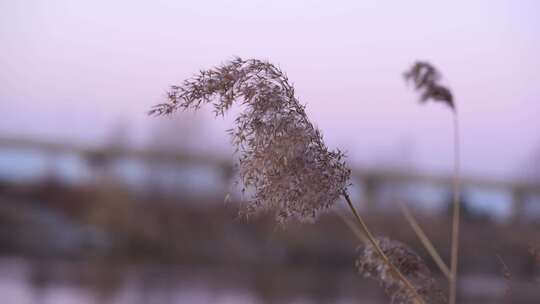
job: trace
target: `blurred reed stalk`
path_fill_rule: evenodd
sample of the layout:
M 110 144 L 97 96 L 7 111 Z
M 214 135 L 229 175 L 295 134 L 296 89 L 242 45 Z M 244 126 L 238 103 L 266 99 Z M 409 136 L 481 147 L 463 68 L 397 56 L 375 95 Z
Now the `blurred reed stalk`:
M 505 280 L 506 288 L 504 294 L 506 303 L 512 303 L 512 296 L 513 292 L 512 283 L 512 275 L 508 266 L 504 261 L 502 257 L 498 254 L 496 254 L 496 256 L 501 266 L 501 271 L 503 276 Z
M 449 285 L 449 304 L 456 304 L 457 269 L 458 271 L 459 243 L 460 217 L 460 144 L 459 118 L 451 91 L 446 87 L 439 84 L 441 76 L 434 66 L 427 62 L 417 61 L 413 65 L 404 75 L 406 81 L 412 81 L 416 90 L 420 91 L 420 102 L 424 103 L 430 100 L 443 103 L 451 109 L 453 117 L 454 157 L 453 196 L 452 232 L 451 241 L 451 255 Z M 439 256 L 433 254 L 432 257 Z M 422 238 L 418 232 L 418 236 Z
M 407 221 L 414 231 L 438 267 L 448 280 L 452 279 L 450 270 L 437 251 L 427 235 L 425 233 L 412 214 L 407 206 L 403 202 L 399 201 L 398 204 L 401 210 Z
M 452 233 L 451 262 L 451 276 L 449 292 L 449 304 L 456 304 L 457 271 L 458 269 L 459 245 L 460 215 L 460 165 L 460 142 L 459 121 L 457 112 L 454 108 L 453 114 L 454 136 L 454 158 L 453 199 Z

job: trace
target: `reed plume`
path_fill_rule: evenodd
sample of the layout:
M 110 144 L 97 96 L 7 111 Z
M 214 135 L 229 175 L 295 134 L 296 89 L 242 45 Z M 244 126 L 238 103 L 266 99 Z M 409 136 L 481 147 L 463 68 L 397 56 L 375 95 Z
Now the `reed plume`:
M 455 105 L 453 100 L 453 96 L 450 90 L 444 86 L 440 85 L 439 83 L 441 76 L 434 66 L 427 62 L 421 61 L 416 61 L 408 71 L 403 74 L 407 82 L 412 82 L 414 85 L 416 90 L 420 91 L 420 102 L 424 103 L 430 100 L 438 102 L 443 102 L 453 110 L 455 110 Z
M 436 102 L 442 102 L 451 108 L 453 115 L 454 137 L 454 167 L 453 190 L 452 238 L 451 245 L 450 277 L 449 280 L 449 304 L 455 304 L 457 295 L 456 290 L 457 274 L 459 250 L 460 207 L 460 142 L 459 121 L 456 106 L 454 102 L 454 98 L 450 90 L 439 83 L 441 76 L 434 66 L 427 62 L 421 61 L 417 61 L 413 65 L 404 75 L 406 82 L 413 82 L 416 90 L 420 91 L 420 102 L 423 103 L 432 100 Z
M 295 96 L 293 87 L 289 82 L 287 77 L 281 70 L 270 63 L 254 59 L 246 60 L 237 58 L 226 64 L 212 69 L 200 71 L 198 75 L 179 86 L 172 86 L 167 94 L 168 102 L 154 107 L 150 114 L 170 114 L 179 109 L 197 109 L 207 103 L 212 103 L 216 116 L 223 115 L 237 101 L 244 105 L 244 111 L 235 119 L 235 127 L 229 131 L 233 144 L 240 155 L 239 162 L 240 178 L 244 187 L 242 192 L 252 193 L 247 206 L 241 210 L 247 215 L 263 211 L 273 211 L 281 224 L 288 220 L 313 221 L 320 213 L 329 209 L 345 191 L 351 173 L 344 163 L 344 155 L 340 150 L 330 151 L 324 143 L 321 132 L 309 121 L 304 107 Z

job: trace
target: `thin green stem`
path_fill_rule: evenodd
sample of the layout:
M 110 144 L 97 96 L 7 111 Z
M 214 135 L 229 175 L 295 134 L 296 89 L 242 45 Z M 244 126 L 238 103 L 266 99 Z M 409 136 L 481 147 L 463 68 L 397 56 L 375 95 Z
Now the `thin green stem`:
M 423 304 L 425 303 L 414 287 L 400 271 L 394 266 L 386 255 L 380 247 L 374 237 L 371 233 L 361 216 L 360 216 L 346 192 L 344 192 L 343 195 L 349 207 L 352 212 L 358 223 L 368 240 L 382 258 L 384 262 L 390 269 L 398 279 L 402 281 L 406 288 L 410 290 L 415 299 L 415 302 L 419 304 Z

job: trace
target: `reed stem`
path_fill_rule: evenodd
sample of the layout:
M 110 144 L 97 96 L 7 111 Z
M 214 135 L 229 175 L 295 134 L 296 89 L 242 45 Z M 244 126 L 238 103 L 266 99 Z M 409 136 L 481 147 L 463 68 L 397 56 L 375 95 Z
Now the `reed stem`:
M 454 137 L 454 166 L 453 189 L 453 205 L 452 228 L 451 258 L 450 271 L 451 269 L 451 277 L 449 285 L 449 304 L 456 304 L 456 289 L 458 264 L 459 246 L 460 210 L 460 147 L 459 124 L 458 115 L 455 109 L 453 113 Z
M 437 251 L 432 243 L 418 223 L 410 211 L 404 203 L 399 202 L 400 209 L 417 236 L 420 240 L 439 268 L 448 280 L 451 280 L 451 274 L 450 270 Z
M 386 255 L 380 247 L 368 228 L 365 222 L 359 214 L 354 206 L 347 193 L 343 191 L 343 195 L 350 209 L 368 240 L 382 258 L 384 262 L 390 269 L 398 279 L 402 281 L 406 288 L 410 290 L 414 297 L 416 303 L 421 304 L 425 303 L 414 287 L 400 271 L 394 266 Z

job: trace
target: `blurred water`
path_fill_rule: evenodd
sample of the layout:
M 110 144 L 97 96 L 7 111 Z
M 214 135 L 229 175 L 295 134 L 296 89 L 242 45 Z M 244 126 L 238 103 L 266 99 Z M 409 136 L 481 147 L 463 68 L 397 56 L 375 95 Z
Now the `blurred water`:
M 257 302 L 253 295 L 241 288 L 221 289 L 215 289 L 202 283 L 198 284 L 196 278 L 185 278 L 181 282 L 174 278 L 166 284 L 160 285 L 149 284 L 144 275 L 134 275 L 123 282 L 117 282 L 107 285 L 107 278 L 103 278 L 104 282 L 94 282 L 95 286 L 80 283 L 80 278 L 72 281 L 66 281 L 56 278 L 47 277 L 47 275 L 55 276 L 51 273 L 44 276 L 36 273 L 35 265 L 28 261 L 17 259 L 1 259 L 0 264 L 0 297 L 3 303 L 34 304 L 75 304 L 98 303 L 113 303 L 117 304 L 138 303 L 212 303 L 220 304 L 231 303 L 253 303 Z M 69 271 L 68 266 L 55 265 L 55 270 L 46 270 L 51 272 L 65 272 Z M 158 276 L 161 274 L 153 273 Z
M 264 286 L 263 290 L 254 287 L 250 278 L 244 273 L 233 271 L 227 272 L 195 269 L 191 268 L 177 269 L 159 266 L 138 265 L 122 269 L 120 276 L 116 265 L 108 269 L 102 265 L 97 269 L 92 266 L 65 262 L 49 264 L 21 259 L 3 258 L 0 261 L 0 303 L 34 304 L 178 304 L 210 304 L 279 303 L 305 304 L 334 303 L 340 304 L 359 303 L 358 298 L 363 303 L 388 303 L 388 298 L 381 292 L 374 293 L 367 281 L 358 281 L 358 277 L 354 278 L 352 287 L 356 290 L 355 294 L 339 292 L 330 297 L 314 298 L 309 292 L 285 296 L 267 293 L 273 286 Z M 466 275 L 461 278 L 460 291 L 463 303 L 498 303 L 505 298 L 507 285 L 503 277 L 479 275 Z M 514 280 L 512 286 L 516 303 L 535 303 L 538 295 L 534 282 Z
M 48 165 L 48 160 L 39 153 L 37 152 L 30 152 L 22 153 L 17 150 L 4 150 L 0 150 L 0 178 L 18 181 L 24 181 L 39 178 L 39 174 L 47 171 Z
M 74 268 L 69 262 L 54 263 L 49 265 L 21 259 L 4 258 L 0 260 L 0 295 L 1 303 L 33 304 L 122 304 L 145 303 L 174 304 L 178 303 L 189 304 L 232 304 L 255 303 L 321 303 L 321 301 L 300 295 L 271 300 L 267 299 L 255 290 L 248 288 L 246 277 L 237 273 L 231 273 L 227 276 L 220 272 L 204 271 L 189 269 L 179 272 L 175 270 L 171 271 L 160 267 L 137 266 L 122 270 L 121 278 L 117 276 L 118 272 L 111 267 L 111 271 L 104 270 L 99 276 L 89 275 L 98 269 L 85 269 L 86 266 L 78 265 Z M 354 303 L 353 299 L 341 298 L 343 299 L 333 299 L 331 303 Z

